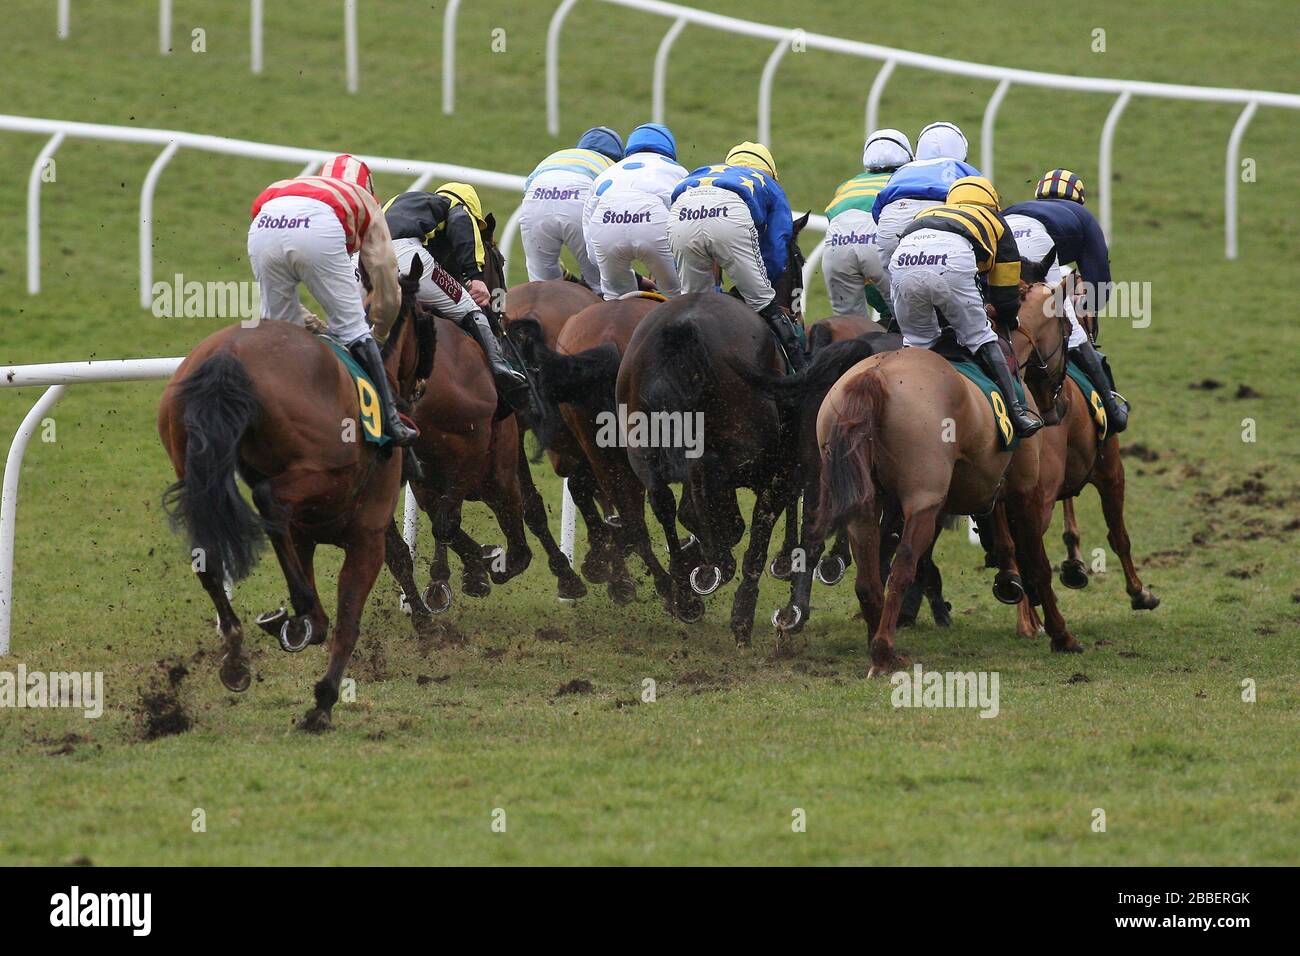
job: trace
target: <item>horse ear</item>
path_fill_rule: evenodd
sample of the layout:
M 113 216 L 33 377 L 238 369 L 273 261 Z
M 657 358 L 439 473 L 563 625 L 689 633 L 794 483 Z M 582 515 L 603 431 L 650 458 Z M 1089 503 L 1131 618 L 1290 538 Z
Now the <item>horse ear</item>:
M 486 227 L 483 238 L 486 241 L 490 243 L 492 240 L 496 226 L 496 221 L 494 213 L 488 212 L 485 218 L 485 223 Z
M 805 228 L 809 221 L 811 213 L 811 209 L 793 222 L 793 235 L 797 237 L 804 227 Z
M 417 286 L 423 275 L 423 264 L 418 256 L 413 256 L 409 270 L 405 278 L 407 282 Z

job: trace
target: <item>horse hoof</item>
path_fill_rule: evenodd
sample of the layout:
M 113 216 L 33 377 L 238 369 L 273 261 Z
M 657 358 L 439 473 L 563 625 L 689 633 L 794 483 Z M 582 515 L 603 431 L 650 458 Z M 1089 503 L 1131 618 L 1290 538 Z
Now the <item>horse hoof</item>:
M 1068 637 L 1066 642 L 1058 644 L 1056 640 L 1053 640 L 1051 648 L 1053 652 L 1060 653 L 1079 654 L 1083 653 L 1083 646 L 1076 641 L 1073 637 Z
M 705 606 L 703 602 L 692 595 L 687 599 L 676 603 L 676 616 L 685 623 L 692 624 L 699 622 L 705 614 Z
M 773 627 L 779 631 L 792 632 L 801 626 L 803 619 L 803 613 L 800 605 L 795 604 L 774 610 L 772 617 Z
M 842 558 L 836 555 L 832 555 L 822 559 L 816 567 L 815 576 L 818 581 L 829 586 L 837 585 L 843 579 L 846 569 L 846 565 Z
M 464 579 L 462 583 L 462 592 L 468 596 L 476 598 L 482 598 L 488 596 L 491 592 L 491 584 L 490 580 L 484 579 Z
M 483 560 L 490 562 L 497 557 L 498 554 L 504 553 L 501 545 L 485 544 L 480 546 L 480 550 Z
M 446 613 L 452 607 L 452 592 L 447 582 L 443 581 L 436 581 L 429 584 L 423 593 L 422 599 L 425 605 L 431 613 L 436 615 Z
M 288 619 L 288 612 L 283 606 L 274 611 L 264 613 L 256 618 L 255 623 L 270 635 L 278 637 L 284 624 Z
M 1143 588 L 1141 592 L 1131 596 L 1131 606 L 1133 610 L 1153 610 L 1160 605 L 1160 598 L 1156 596 L 1147 588 Z
M 1074 589 L 1083 589 L 1088 586 L 1089 578 L 1086 567 L 1082 561 L 1077 560 L 1067 560 L 1062 563 L 1059 575 L 1059 579 L 1064 587 Z
M 782 554 L 776 556 L 771 562 L 769 566 L 769 572 L 771 576 L 779 580 L 785 581 L 789 580 L 793 572 L 793 562 L 789 555 Z
M 897 618 L 896 627 L 901 628 L 913 627 L 916 623 L 916 615 L 905 615 L 900 613 L 899 617 Z
M 313 627 L 309 616 L 303 615 L 290 618 L 284 622 L 279 632 L 278 637 L 282 650 L 291 653 L 299 653 L 312 643 Z
M 623 527 L 623 523 L 618 513 L 612 512 L 603 518 L 605 526 L 613 530 L 618 530 Z
M 610 581 L 607 589 L 611 601 L 619 606 L 625 606 L 634 602 L 637 594 L 635 582 L 630 579 Z
M 692 570 L 690 577 L 690 584 L 693 591 L 698 595 L 705 596 L 712 594 L 722 584 L 723 576 L 721 568 L 715 565 L 702 565 Z M 711 572 L 711 580 L 704 576 Z
M 562 600 L 574 600 L 587 596 L 587 587 L 577 575 L 570 574 L 559 577 L 557 584 L 557 597 Z
M 246 692 L 251 684 L 251 672 L 245 658 L 241 657 L 232 659 L 228 654 L 223 656 L 219 672 L 220 679 L 224 687 L 231 692 L 240 693 Z
M 933 606 L 931 608 L 935 625 L 941 627 L 947 627 L 951 626 L 951 603 L 946 601 L 940 606 Z
M 329 712 L 320 708 L 313 708 L 306 713 L 298 726 L 300 730 L 307 733 L 318 734 L 331 729 L 331 718 Z
M 1025 595 L 1025 591 L 1020 578 L 1016 575 L 1005 572 L 999 572 L 994 581 L 992 590 L 995 597 L 1001 603 L 1011 605 L 1019 604 Z

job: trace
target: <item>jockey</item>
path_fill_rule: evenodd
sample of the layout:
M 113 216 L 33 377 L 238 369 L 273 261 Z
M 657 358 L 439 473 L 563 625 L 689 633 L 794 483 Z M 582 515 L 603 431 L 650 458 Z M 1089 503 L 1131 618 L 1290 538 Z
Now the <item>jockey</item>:
M 299 302 L 297 284 L 303 283 L 326 311 L 329 333 L 347 348 L 369 375 L 383 406 L 386 431 L 398 446 L 410 445 L 419 433 L 400 419 L 380 350 L 398 313 L 401 299 L 394 249 L 389 230 L 374 196 L 372 176 L 365 163 L 346 153 L 327 159 L 320 174 L 275 182 L 255 198 L 246 250 L 261 293 L 261 317 L 303 324 L 310 313 Z M 351 257 L 355 253 L 372 280 L 369 324 Z
M 638 280 L 631 263 L 637 259 L 649 268 L 658 290 L 669 297 L 678 294 L 678 279 L 667 237 L 669 196 L 673 188 L 687 173 L 676 161 L 676 142 L 669 128 L 659 124 L 642 124 L 629 134 L 624 158 L 601 174 L 592 186 L 583 210 L 584 232 L 589 256 L 599 269 L 603 298 L 610 299 L 638 291 Z
M 1036 186 L 1035 200 L 1015 204 L 1006 210 L 1006 217 L 1024 257 L 1040 259 L 1055 245 L 1057 256 L 1047 277 L 1048 284 L 1062 281 L 1061 265 L 1073 263 L 1089 291 L 1097 313 L 1104 308 L 1111 280 L 1108 249 L 1104 234 L 1098 222 L 1084 206 L 1085 192 L 1082 180 L 1070 171 L 1059 169 L 1047 172 Z M 1064 307 L 1072 325 L 1068 345 L 1070 357 L 1083 369 L 1096 387 L 1113 432 L 1120 433 L 1127 427 L 1128 405 L 1115 391 L 1109 370 L 1076 316 L 1072 295 L 1063 297 Z
M 792 231 L 792 215 L 786 195 L 778 183 L 775 162 L 763 144 L 744 142 L 732 148 L 723 164 L 703 166 L 695 170 L 673 189 L 668 236 L 685 293 L 704 292 L 716 288 L 715 263 L 733 280 L 746 303 L 766 321 L 796 371 L 804 367 L 806 360 L 794 323 L 776 302 L 773 285 L 787 269 Z
M 499 397 L 515 411 L 527 411 L 531 404 L 527 378 L 507 363 L 501 351 L 493 312 L 486 310 L 491 300 L 484 278 L 485 251 L 481 235 L 484 222 L 480 200 L 472 186 L 461 183 L 447 183 L 433 193 L 417 191 L 403 193 L 389 200 L 382 209 L 393 238 L 398 271 L 404 275 L 417 255 L 424 267 L 417 297 L 419 302 L 445 318 L 453 320 L 480 345 L 486 355 Z
M 979 276 L 987 277 L 988 297 L 997 325 L 1009 330 L 1018 327 L 1020 253 L 1000 210 L 1000 200 L 992 184 L 981 176 L 960 178 L 951 186 L 944 204 L 923 209 L 904 230 L 890 263 L 894 314 L 907 346 L 931 348 L 940 338 L 937 308 L 955 332 L 961 346 L 971 352 L 1002 393 L 1016 435 L 1024 437 L 1042 429 L 1044 422 L 1016 397 L 1014 375 L 987 315 L 979 286 Z
M 968 146 L 964 135 L 956 125 L 945 122 L 935 122 L 924 128 L 919 135 L 916 146 L 916 159 L 899 168 L 875 198 L 871 211 L 878 226 L 876 241 L 882 261 L 888 270 L 894 250 L 904 229 L 908 226 L 920 210 L 942 204 L 950 187 L 959 178 L 979 175 L 979 171 L 965 162 Z
M 530 281 L 560 279 L 566 274 L 559 261 L 562 248 L 567 247 L 576 260 L 583 280 L 594 292 L 600 290 L 600 273 L 588 256 L 583 229 L 583 210 L 595 179 L 623 157 L 623 142 L 614 130 L 603 126 L 586 130 L 575 147 L 554 152 L 540 162 L 526 180 L 519 222 L 520 231 Z
M 888 275 L 875 242 L 877 229 L 871 213 L 875 198 L 888 182 L 893 172 L 913 159 L 912 147 L 906 135 L 895 129 L 882 129 L 874 132 L 866 139 L 863 155 L 864 171 L 841 184 L 825 210 L 830 223 L 826 233 L 822 268 L 829 298 L 836 315 L 867 315 L 867 303 L 886 320 L 890 318 Z

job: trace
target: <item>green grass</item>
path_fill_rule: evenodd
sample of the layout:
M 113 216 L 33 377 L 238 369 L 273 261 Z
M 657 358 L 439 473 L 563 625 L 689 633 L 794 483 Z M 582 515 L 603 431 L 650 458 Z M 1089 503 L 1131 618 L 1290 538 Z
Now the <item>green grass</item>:
M 1296 530 L 1300 482 L 1294 317 L 1297 247 L 1289 185 L 1300 179 L 1294 112 L 1261 109 L 1242 150 L 1258 162 L 1258 182 L 1241 186 L 1241 259 L 1222 260 L 1222 153 L 1235 108 L 1135 100 L 1124 115 L 1116 145 L 1115 276 L 1153 284 L 1153 324 L 1142 330 L 1112 319 L 1102 338 L 1136 413 L 1127 445 L 1143 444 L 1159 457 L 1129 461 L 1128 518 L 1140 570 L 1165 603 L 1153 613 L 1130 612 L 1114 557 L 1086 591 L 1061 594 L 1065 614 L 1088 653 L 1066 659 L 1014 636 L 1012 615 L 991 600 L 976 551 L 952 535 L 939 549 L 956 626 L 905 631 L 899 646 L 930 669 L 999 671 L 1002 714 L 986 721 L 969 710 L 894 710 L 888 683 L 866 680 L 865 634 L 847 585 L 815 592 L 816 612 L 794 657 L 775 658 L 765 621 L 784 589 L 764 581 L 754 651 L 736 652 L 727 627 L 730 587 L 710 601 L 707 619 L 692 629 L 668 620 L 645 585 L 638 605 L 617 609 L 600 593 L 563 607 L 542 562 L 486 600 L 460 599 L 452 618 L 466 643 L 438 648 L 414 640 L 382 576 L 364 621 L 356 703 L 339 705 L 333 733 L 314 739 L 291 731 L 323 666 L 319 650 L 292 657 L 255 638 L 255 686 L 237 698 L 217 684 L 211 609 L 158 508 L 169 470 L 153 429 L 158 383 L 74 388 L 56 410 L 57 441 L 32 444 L 22 476 L 14 649 L 0 670 L 103 670 L 109 702 L 98 722 L 62 711 L 0 710 L 0 863 L 794 863 L 1295 864 L 1299 860 Z M 156 3 L 74 4 L 72 38 L 59 44 L 47 0 L 16 0 L 0 37 L 0 99 L 9 113 L 209 132 L 278 143 L 447 161 L 526 174 L 538 157 L 596 122 L 627 129 L 648 117 L 650 64 L 665 21 L 591 3 L 574 9 L 563 46 L 563 138 L 546 136 L 542 85 L 547 4 L 475 3 L 462 12 L 457 116 L 440 115 L 438 6 L 371 0 L 362 5 L 362 96 L 343 95 L 341 16 L 305 22 L 306 0 L 268 5 L 266 75 L 247 73 L 246 3 L 178 4 L 174 56 L 156 55 Z M 1022 5 L 963 4 L 874 11 L 837 0 L 799 11 L 774 0 L 709 0 L 709 9 L 939 54 L 1056 72 L 1287 90 L 1294 87 L 1293 50 L 1276 35 L 1290 7 L 1281 1 L 1238 4 L 1228 25 L 1219 4 L 1094 3 L 1083 17 L 1025 17 Z M 0 200 L 0 363 L 182 354 L 221 323 L 154 318 L 137 307 L 136 213 L 152 149 L 70 140 L 57 152 L 57 181 L 43 187 L 44 292 L 25 295 L 22 185 L 41 138 L 3 135 L 0 153 L 9 180 Z M 819 210 L 857 161 L 871 67 L 844 57 L 791 53 L 779 71 L 771 143 L 794 205 Z M 290 168 L 181 152 L 164 174 L 157 197 L 156 276 L 211 280 L 241 278 L 249 199 Z M 753 134 L 756 84 L 768 46 L 689 28 L 673 51 L 668 115 L 689 169 Z M 1009 202 L 1026 196 L 1041 170 L 1064 164 L 1096 184 L 1096 140 L 1109 100 L 1013 88 L 999 116 L 997 184 Z M 898 70 L 882 102 L 882 120 L 912 133 L 939 116 L 960 122 L 979 156 L 979 119 L 993 85 Z M 182 696 L 195 721 L 188 734 L 142 743 L 135 710 L 160 660 L 186 661 Z M 245 619 L 284 600 L 285 585 L 269 560 L 236 593 Z M 37 392 L 0 389 L 0 432 L 11 434 Z M 1094 494 L 1080 505 L 1086 551 L 1105 543 Z M 495 541 L 489 518 L 470 505 L 470 533 Z M 196 26 L 207 30 L 207 54 L 192 54 L 181 41 Z M 540 465 L 534 473 L 558 512 L 559 484 Z M 1092 28 L 1106 28 L 1109 53 L 1090 53 Z M 492 28 L 507 29 L 507 53 L 488 52 Z M 484 199 L 504 217 L 514 198 L 486 191 Z M 557 694 L 572 679 L 591 681 L 590 694 Z M 657 681 L 657 702 L 638 703 L 644 678 Z M 791 833 L 792 809 L 807 811 L 807 833 Z M 507 833 L 490 831 L 493 808 L 506 810 Z M 1091 832 L 1093 808 L 1107 811 L 1107 833 Z M 207 833 L 190 832 L 193 809 L 206 810 Z M 1242 679 L 1257 681 L 1258 702 L 1241 701 Z M 328 591 L 339 562 L 327 553 L 322 578 Z M 1252 476 L 1263 492 L 1224 495 Z M 1186 388 L 1205 377 L 1225 383 L 1217 392 Z M 1245 417 L 1256 421 L 1258 441 L 1240 440 Z M 810 314 L 827 311 L 818 278 Z M 1239 383 L 1263 397 L 1234 399 Z M 381 192 L 407 185 L 381 176 Z

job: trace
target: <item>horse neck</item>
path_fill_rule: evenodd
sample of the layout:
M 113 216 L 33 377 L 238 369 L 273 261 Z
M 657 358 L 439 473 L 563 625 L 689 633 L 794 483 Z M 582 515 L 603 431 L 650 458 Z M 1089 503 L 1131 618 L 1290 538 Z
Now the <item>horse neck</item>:
M 1012 337 L 1013 348 L 1018 363 L 1023 369 L 1026 365 L 1036 343 L 1041 342 L 1053 319 L 1048 315 L 1044 306 L 1050 299 L 1050 295 L 1045 292 L 1042 286 L 1036 285 L 1031 287 L 1018 312 L 1019 325 L 1025 334 Z
M 418 359 L 418 347 L 416 327 L 416 317 L 413 310 L 405 304 L 401 307 L 406 310 L 397 332 L 398 338 L 396 343 L 385 363 L 388 371 L 397 382 L 401 393 L 406 394 L 414 384 L 414 376 Z

